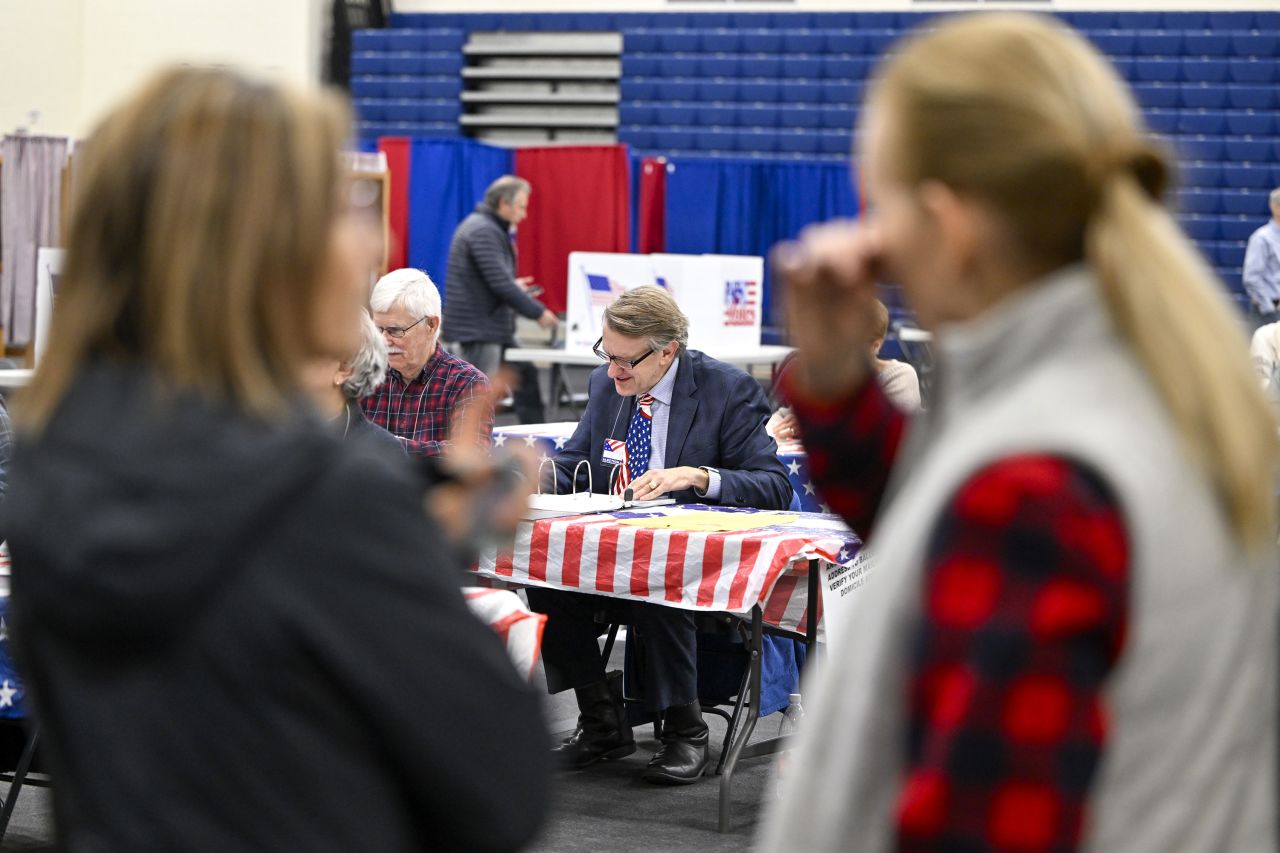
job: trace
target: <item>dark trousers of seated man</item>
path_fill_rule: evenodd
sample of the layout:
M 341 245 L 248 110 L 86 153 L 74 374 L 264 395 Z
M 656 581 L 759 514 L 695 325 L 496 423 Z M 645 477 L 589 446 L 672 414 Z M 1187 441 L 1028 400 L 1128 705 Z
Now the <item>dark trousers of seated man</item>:
M 598 761 L 622 758 L 635 751 L 634 738 L 623 709 L 620 683 L 608 681 L 598 641 L 606 626 L 596 621 L 596 614 L 604 609 L 611 619 L 629 624 L 628 643 L 641 643 L 645 662 L 644 691 L 646 708 L 663 716 L 662 742 L 642 774 L 644 780 L 660 784 L 689 784 L 700 778 L 709 763 L 708 729 L 702 717 L 697 694 L 697 639 L 693 612 L 674 608 L 567 591 L 531 588 L 526 591 L 531 608 L 548 615 L 542 642 L 542 657 L 550 693 L 574 689 L 580 713 L 576 732 L 555 748 L 563 765 L 578 770 Z

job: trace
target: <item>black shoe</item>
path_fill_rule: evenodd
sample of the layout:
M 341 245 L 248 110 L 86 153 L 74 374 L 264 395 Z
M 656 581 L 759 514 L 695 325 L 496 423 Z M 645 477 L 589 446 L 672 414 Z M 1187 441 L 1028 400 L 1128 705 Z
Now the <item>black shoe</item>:
M 562 768 L 575 770 L 585 768 L 599 761 L 620 759 L 635 752 L 636 746 L 631 728 L 626 722 L 622 706 L 620 680 L 606 680 L 575 690 L 580 711 L 578 724 L 573 734 L 553 748 L 553 754 Z
M 702 718 L 699 705 L 695 702 L 691 705 L 668 709 L 664 714 L 664 726 L 661 744 L 641 774 L 643 780 L 654 784 L 683 785 L 692 784 L 698 781 L 710 765 L 709 730 Z

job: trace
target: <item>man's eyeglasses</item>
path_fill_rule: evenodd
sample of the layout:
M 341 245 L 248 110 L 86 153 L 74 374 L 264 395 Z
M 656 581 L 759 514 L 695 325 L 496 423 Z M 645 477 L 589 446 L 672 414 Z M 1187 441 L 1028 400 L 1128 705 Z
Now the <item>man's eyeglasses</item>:
M 640 363 L 658 350 L 651 350 L 639 357 L 634 359 L 628 359 L 606 353 L 602 348 L 603 338 L 601 337 L 592 347 L 594 354 L 603 360 L 627 369 L 633 369 Z
M 399 340 L 405 336 L 407 332 L 428 318 L 425 316 L 407 327 L 395 326 L 376 326 L 380 332 L 395 340 Z

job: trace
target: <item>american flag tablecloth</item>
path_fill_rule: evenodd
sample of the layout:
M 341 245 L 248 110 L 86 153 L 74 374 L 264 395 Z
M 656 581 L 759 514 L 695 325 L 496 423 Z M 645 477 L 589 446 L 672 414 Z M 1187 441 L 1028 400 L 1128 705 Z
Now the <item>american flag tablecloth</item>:
M 517 425 L 497 427 L 493 430 L 493 440 L 495 447 L 514 446 L 518 443 L 535 451 L 540 456 L 539 461 L 552 457 L 563 448 L 577 426 L 577 422 L 558 422 L 556 423 Z M 807 455 L 798 442 L 781 442 L 778 448 L 778 457 L 786 467 L 792 488 L 800 500 L 800 510 L 811 513 L 829 512 L 829 508 L 821 502 L 809 473 Z
M 678 515 L 698 511 L 751 514 L 759 511 L 699 505 L 684 505 L 540 520 L 520 524 L 512 552 L 482 555 L 476 571 L 483 577 L 519 585 L 536 585 L 652 602 L 692 610 L 745 613 L 761 603 L 766 624 L 803 633 L 807 630 L 809 614 L 806 586 L 810 559 L 841 565 L 852 565 L 862 541 L 833 514 L 781 513 L 796 518 L 793 523 L 732 532 L 712 532 L 644 528 L 619 523 L 620 519 Z
M 0 546 L 0 719 L 22 719 L 25 715 L 21 707 L 24 694 L 23 688 L 15 670 L 9 650 L 9 630 L 7 614 L 9 600 L 8 595 L 8 587 L 10 563 L 7 547 Z
M 534 667 L 539 659 L 546 615 L 530 611 L 518 595 L 510 591 L 481 587 L 463 587 L 463 595 L 472 613 L 497 633 L 518 671 L 527 679 L 532 677 Z

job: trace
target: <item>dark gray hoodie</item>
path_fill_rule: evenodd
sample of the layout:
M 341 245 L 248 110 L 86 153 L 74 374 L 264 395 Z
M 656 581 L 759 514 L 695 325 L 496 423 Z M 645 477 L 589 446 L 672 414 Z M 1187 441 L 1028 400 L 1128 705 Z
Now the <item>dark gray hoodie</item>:
M 471 617 L 457 587 L 459 568 L 421 508 L 421 486 L 403 463 L 360 441 L 344 443 L 306 417 L 269 425 L 191 396 L 165 395 L 138 369 L 103 365 L 84 372 L 41 435 L 17 441 L 7 511 L 13 566 L 11 607 L 22 673 L 31 690 L 54 783 L 59 845 L 71 851 L 209 850 L 514 850 L 531 838 L 545 813 L 550 768 L 537 695 L 517 677 L 495 635 Z

